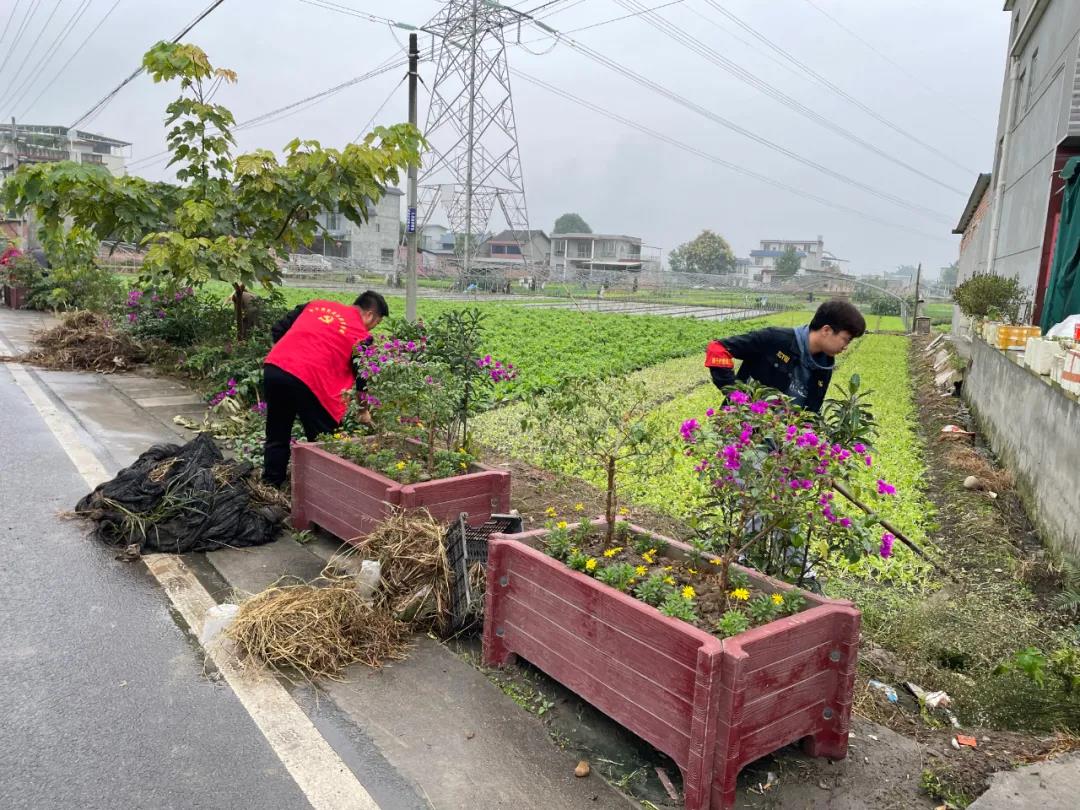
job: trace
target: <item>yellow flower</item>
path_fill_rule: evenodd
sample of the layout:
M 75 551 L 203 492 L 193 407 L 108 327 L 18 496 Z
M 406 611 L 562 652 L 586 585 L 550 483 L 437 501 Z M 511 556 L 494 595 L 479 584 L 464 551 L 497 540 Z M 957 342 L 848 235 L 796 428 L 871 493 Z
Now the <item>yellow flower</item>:
M 647 572 L 648 569 L 644 565 L 636 566 L 635 571 L 636 575 L 640 576 L 644 576 Z
M 672 586 L 676 584 L 676 582 L 674 578 L 670 576 L 665 576 L 663 580 L 664 583 Z
M 696 575 L 700 572 L 695 569 L 691 568 L 688 568 L 688 573 L 692 575 Z
M 620 507 L 618 510 L 618 514 L 623 516 L 627 516 L 630 514 L 630 510 L 626 507 Z
M 395 465 L 396 469 L 400 471 L 404 469 L 406 465 L 404 461 L 400 461 Z
M 556 527 L 561 530 L 567 528 L 568 524 L 565 520 L 564 520 L 557 522 Z
M 548 507 L 545 511 L 545 515 L 548 517 L 554 517 L 558 514 L 554 507 Z
M 730 596 L 737 600 L 744 601 L 749 599 L 749 591 L 745 588 L 738 588 L 731 591 Z
M 467 470 L 468 466 L 466 463 L 463 462 L 459 464 L 461 470 Z
M 777 593 L 771 595 L 772 602 L 776 605 L 780 605 L 783 603 L 784 599 L 782 595 Z
M 597 566 L 597 560 L 594 558 L 590 558 L 586 561 L 585 566 L 586 570 L 591 572 L 595 570 Z
M 574 505 L 574 511 L 580 512 L 584 511 L 584 504 L 580 502 L 579 502 Z
M 696 594 L 695 590 L 692 586 L 686 585 L 681 592 L 683 599 L 690 600 L 694 598 Z
M 718 558 L 712 558 L 708 561 L 712 564 L 717 566 L 722 565 L 722 560 Z
M 672 565 L 668 565 L 663 567 L 663 570 L 668 571 L 674 570 Z
M 655 550 L 650 550 L 642 554 L 642 557 L 645 562 L 650 565 L 654 563 L 654 556 L 656 552 Z
M 608 558 L 612 558 L 623 550 L 622 547 L 615 547 L 605 550 L 603 553 L 604 556 Z

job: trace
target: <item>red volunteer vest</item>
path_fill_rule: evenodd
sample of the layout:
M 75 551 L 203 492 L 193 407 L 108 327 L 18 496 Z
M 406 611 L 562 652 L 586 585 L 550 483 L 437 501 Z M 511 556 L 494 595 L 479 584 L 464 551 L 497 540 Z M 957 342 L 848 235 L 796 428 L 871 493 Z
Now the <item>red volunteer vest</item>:
M 308 386 L 326 410 L 339 423 L 346 413 L 347 403 L 343 393 L 355 386 L 355 375 L 351 360 L 354 347 L 370 335 L 356 308 L 342 303 L 324 300 L 313 300 L 307 304 L 297 319 L 266 356 L 265 361 L 295 376 Z

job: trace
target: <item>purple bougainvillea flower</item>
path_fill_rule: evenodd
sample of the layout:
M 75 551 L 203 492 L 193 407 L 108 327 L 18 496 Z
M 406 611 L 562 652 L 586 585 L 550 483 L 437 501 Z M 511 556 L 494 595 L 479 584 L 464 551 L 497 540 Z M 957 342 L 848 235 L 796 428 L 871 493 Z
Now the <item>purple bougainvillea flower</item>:
M 745 404 L 749 399 L 748 395 L 741 391 L 736 390 L 731 392 L 728 396 L 729 401 L 738 404 Z
M 699 428 L 698 422 L 694 419 L 689 419 L 681 424 L 680 431 L 684 441 L 691 443 L 695 441 L 694 434 Z
M 864 455 L 867 451 L 866 446 L 861 443 L 857 443 L 852 446 L 852 450 L 855 454 L 860 455 Z
M 891 558 L 893 545 L 895 538 L 893 534 L 887 531 L 881 535 L 880 556 L 883 558 Z
M 764 401 L 759 400 L 752 403 L 749 407 L 750 411 L 756 414 L 763 414 L 767 412 L 769 407 L 768 403 Z
M 712 408 L 710 408 L 706 410 L 705 415 L 710 418 L 714 416 L 716 411 Z
M 840 518 L 839 523 L 842 527 L 849 528 L 852 524 L 851 519 L 844 517 L 846 518 Z
M 896 487 L 879 478 L 877 482 L 878 489 L 878 493 L 884 495 L 896 495 Z
M 873 466 L 872 465 L 872 458 L 870 455 L 866 455 L 864 460 L 867 467 Z

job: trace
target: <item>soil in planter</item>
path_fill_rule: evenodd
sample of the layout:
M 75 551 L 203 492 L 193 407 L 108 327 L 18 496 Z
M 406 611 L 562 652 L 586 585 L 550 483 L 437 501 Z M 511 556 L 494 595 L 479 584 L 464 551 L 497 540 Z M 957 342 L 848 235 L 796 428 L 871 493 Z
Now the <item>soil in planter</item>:
M 401 484 L 409 484 L 454 477 L 470 472 L 475 460 L 473 456 L 463 451 L 435 450 L 432 470 L 428 470 L 426 449 L 413 444 L 403 437 L 397 436 L 363 437 L 350 437 L 343 434 L 335 434 L 323 440 L 323 449 L 360 466 L 374 470 Z
M 800 611 L 806 607 L 806 600 L 798 589 L 782 593 L 767 592 L 757 588 L 749 577 L 733 566 L 730 571 L 727 591 L 723 591 L 719 559 L 702 557 L 699 561 L 674 559 L 664 556 L 665 542 L 649 535 L 632 535 L 624 524 L 618 524 L 613 543 L 607 543 L 603 533 L 587 528 L 587 523 L 573 530 L 560 521 L 543 540 L 543 551 L 567 565 L 657 608 L 666 615 L 683 620 L 707 632 L 726 637 Z

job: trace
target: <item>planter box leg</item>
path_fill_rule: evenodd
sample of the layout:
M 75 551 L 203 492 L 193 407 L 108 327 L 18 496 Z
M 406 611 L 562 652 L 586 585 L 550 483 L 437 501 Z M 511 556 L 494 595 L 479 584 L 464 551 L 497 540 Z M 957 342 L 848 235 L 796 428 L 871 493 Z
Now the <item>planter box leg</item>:
M 500 624 L 502 618 L 497 609 L 500 600 L 494 599 L 497 589 L 501 590 L 509 586 L 508 574 L 505 568 L 505 552 L 499 541 L 494 539 L 489 539 L 489 553 L 488 560 L 483 633 L 483 662 L 485 666 L 497 668 L 511 664 L 516 660 L 516 656 L 508 650 L 503 639 L 504 629 Z
M 802 742 L 802 749 L 808 756 L 824 758 L 832 760 L 841 760 L 846 758 L 848 751 L 848 736 L 847 731 L 840 732 L 835 730 L 824 730 L 805 738 Z
M 851 700 L 856 675 L 860 624 L 860 613 L 850 606 L 844 613 L 838 615 L 835 637 L 840 643 L 837 650 L 841 656 L 837 664 L 836 686 L 833 695 L 834 702 L 831 707 L 835 714 L 827 727 L 802 740 L 802 749 L 810 756 L 839 760 L 847 757 L 852 704 Z

